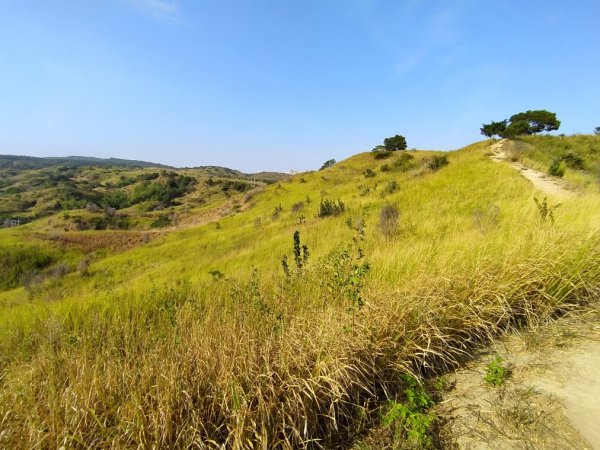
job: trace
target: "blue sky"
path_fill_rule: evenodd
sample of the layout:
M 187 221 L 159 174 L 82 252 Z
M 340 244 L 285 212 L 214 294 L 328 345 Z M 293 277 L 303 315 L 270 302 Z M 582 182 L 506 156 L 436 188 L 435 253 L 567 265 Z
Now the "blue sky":
M 371 148 L 389 135 L 404 134 L 411 148 L 451 150 L 481 139 L 480 125 L 528 109 L 547 109 L 557 113 L 563 133 L 590 132 L 600 124 L 600 3 L 596 0 L 506 0 L 502 1 L 460 0 L 216 0 L 72 0 L 66 1 L 0 0 L 0 153 L 40 156 L 79 155 L 141 159 L 179 166 L 222 165 L 246 171 L 315 169 L 328 158 L 341 159 Z

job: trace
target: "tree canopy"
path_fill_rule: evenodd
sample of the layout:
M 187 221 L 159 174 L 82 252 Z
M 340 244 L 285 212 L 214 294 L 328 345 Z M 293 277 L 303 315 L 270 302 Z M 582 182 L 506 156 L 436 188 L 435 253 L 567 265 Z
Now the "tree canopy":
M 596 127 L 595 126 L 594 133 L 594 134 L 599 135 L 600 135 L 600 126 Z
M 386 151 L 392 151 L 405 150 L 407 147 L 407 145 L 405 137 L 400 135 L 395 135 L 395 136 L 384 139 L 384 146 Z
M 323 170 L 333 166 L 336 164 L 336 160 L 334 159 L 330 159 L 323 163 L 323 164 L 319 170 Z
M 530 135 L 542 132 L 547 132 L 557 130 L 560 126 L 561 122 L 556 118 L 556 114 L 545 110 L 530 110 L 514 114 L 508 119 L 498 122 L 493 121 L 489 124 L 483 124 L 480 130 L 482 134 L 488 137 L 499 136 L 505 138 L 514 138 L 521 135 Z
M 484 124 L 480 130 L 483 135 L 490 138 L 496 135 L 500 136 L 505 130 L 507 125 L 507 119 L 499 122 L 492 121 L 490 124 Z

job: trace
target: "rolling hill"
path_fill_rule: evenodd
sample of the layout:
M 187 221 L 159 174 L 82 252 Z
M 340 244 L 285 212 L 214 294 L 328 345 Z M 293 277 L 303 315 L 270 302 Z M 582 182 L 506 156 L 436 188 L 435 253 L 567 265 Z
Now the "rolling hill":
M 445 372 L 471 358 L 475 351 L 504 333 L 548 320 L 596 300 L 600 279 L 600 198 L 592 176 L 597 138 L 555 137 L 520 142 L 521 159 L 546 171 L 555 160 L 569 153 L 579 153 L 587 165 L 566 168 L 565 176 L 576 195 L 559 201 L 543 194 L 507 164 L 490 160 L 492 141 L 480 142 L 454 152 L 397 151 L 382 160 L 369 153 L 358 154 L 325 170 L 251 184 L 246 177 L 203 169 L 164 170 L 154 181 L 197 179 L 168 209 L 182 219 L 154 229 L 148 224 L 165 212 L 156 211 L 129 230 L 79 230 L 66 226 L 72 215 L 106 214 L 80 210 L 53 212 L 19 227 L 0 230 L 0 268 L 9 275 L 0 287 L 0 388 L 1 446 L 217 448 L 359 448 L 365 433 L 379 426 L 417 447 L 437 446 L 440 422 L 434 414 L 437 385 Z M 115 189 L 132 200 L 136 184 L 150 189 L 141 177 L 157 169 L 102 172 L 97 193 L 124 178 L 135 182 Z M 132 202 L 117 211 L 142 214 Z M 84 171 L 69 179 L 90 179 L 92 174 Z M 544 149 L 557 154 L 548 159 Z

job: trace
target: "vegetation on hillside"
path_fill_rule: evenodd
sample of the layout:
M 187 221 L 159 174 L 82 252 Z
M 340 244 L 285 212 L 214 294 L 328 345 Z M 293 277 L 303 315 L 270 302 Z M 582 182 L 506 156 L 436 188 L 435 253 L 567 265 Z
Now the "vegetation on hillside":
M 284 175 L 275 173 L 247 174 L 228 169 L 216 167 L 172 170 L 132 167 L 137 161 L 101 160 L 98 166 L 83 165 L 95 163 L 95 159 L 65 158 L 35 158 L 17 157 L 15 164 L 1 165 L 2 158 L 10 161 L 10 157 L 0 156 L 0 226 L 7 220 L 18 219 L 21 224 L 43 217 L 52 216 L 61 211 L 65 213 L 61 221 L 54 221 L 57 227 L 80 230 L 89 229 L 108 229 L 151 228 L 158 220 L 168 208 L 168 214 L 181 214 L 200 206 L 231 197 L 231 189 L 238 193 L 282 179 Z M 111 162 L 120 162 L 124 167 L 104 167 Z M 57 161 L 74 163 L 65 165 L 50 165 Z M 25 169 L 31 165 L 36 169 Z
M 487 141 L 453 153 L 399 152 L 382 161 L 368 153 L 358 155 L 321 172 L 307 173 L 264 187 L 244 201 L 245 207 L 192 228 L 180 230 L 120 253 L 109 253 L 82 270 L 48 280 L 40 289 L 29 292 L 19 287 L 0 293 L 0 411 L 2 447 L 220 448 L 332 448 L 360 442 L 368 428 L 381 427 L 396 441 L 424 447 L 435 445 L 434 395 L 423 381 L 467 359 L 473 350 L 506 331 L 558 316 L 592 300 L 600 282 L 599 200 L 591 192 L 564 202 L 557 210 L 552 199 L 535 202 L 538 192 L 512 168 L 490 161 Z M 1 238 L 15 243 L 39 224 L 34 222 L 21 229 L 0 230 Z M 555 220 L 543 216 L 539 207 L 545 204 Z
M 121 159 L 117 158 L 107 158 L 109 159 L 79 156 L 61 157 L 35 157 L 11 155 L 0 155 L 0 168 L 24 170 L 33 170 L 58 166 L 74 168 L 83 167 L 109 167 L 132 168 L 172 168 L 169 166 L 143 161 Z
M 574 186 L 578 188 L 597 192 L 600 180 L 600 136 L 594 135 L 552 136 L 522 136 L 512 142 L 509 146 L 511 159 L 522 161 L 525 165 L 553 176 L 558 176 L 564 178 Z

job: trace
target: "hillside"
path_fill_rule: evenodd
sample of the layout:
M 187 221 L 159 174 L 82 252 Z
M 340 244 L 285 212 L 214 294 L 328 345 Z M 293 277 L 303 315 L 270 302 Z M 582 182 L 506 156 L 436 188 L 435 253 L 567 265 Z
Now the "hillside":
M 148 222 L 165 213 L 154 212 L 132 231 L 80 230 L 66 226 L 65 212 L 52 211 L 22 226 L 0 230 L 0 267 L 10 275 L 0 287 L 0 416 L 2 420 L 1 447 L 81 447 L 246 448 L 252 445 L 262 448 L 359 448 L 368 430 L 380 427 L 382 443 L 409 441 L 413 447 L 442 446 L 432 410 L 441 375 L 472 356 L 474 351 L 505 332 L 545 321 L 595 300 L 600 282 L 600 200 L 587 173 L 564 176 L 581 187 L 572 198 L 558 200 L 542 194 L 507 164 L 491 161 L 489 140 L 449 153 L 415 151 L 394 153 L 388 159 L 375 159 L 371 153 L 358 154 L 326 170 L 294 175 L 270 184 L 207 168 L 158 172 L 154 169 L 82 170 L 67 177 L 79 189 L 105 196 L 122 180 L 135 180 L 121 188 L 130 201 L 148 173 L 158 173 L 158 181 L 194 179 L 166 210 L 175 212 L 183 218 L 159 233 L 150 233 Z M 580 136 L 525 141 L 522 161 L 547 169 L 545 149 L 550 153 L 561 142 L 580 152 Z M 0 194 L 31 182 L 38 171 L 2 187 Z M 595 165 L 592 149 L 584 155 L 591 174 Z M 142 215 L 132 202 L 117 211 Z M 88 183 L 98 173 L 96 187 Z M 67 215 L 86 215 L 82 209 Z
M 53 217 L 46 222 L 52 228 L 59 230 L 100 230 L 109 229 L 132 230 L 145 230 L 173 225 L 191 216 L 196 216 L 209 205 L 209 209 L 225 204 L 233 192 L 239 193 L 282 179 L 286 175 L 278 173 L 245 174 L 239 171 L 218 167 L 202 167 L 190 169 L 178 169 L 137 161 L 75 157 L 67 158 L 36 158 L 0 156 L 0 226 L 6 221 L 17 220 L 22 224 L 44 217 Z
M 538 136 L 522 136 L 515 140 L 508 142 L 509 155 L 512 160 L 521 162 L 526 166 L 565 180 L 575 191 L 590 190 L 598 193 L 598 173 L 600 173 L 600 135 L 553 136 L 547 135 Z
M 80 156 L 56 157 L 36 157 L 13 155 L 0 155 L 0 168 L 5 169 L 34 170 L 56 166 L 72 167 L 96 167 L 145 168 L 156 168 L 173 169 L 170 166 L 144 161 L 129 160 L 116 158 L 100 158 Z

